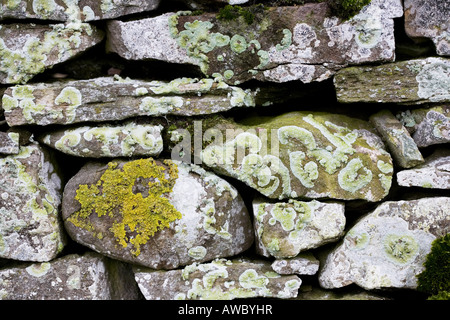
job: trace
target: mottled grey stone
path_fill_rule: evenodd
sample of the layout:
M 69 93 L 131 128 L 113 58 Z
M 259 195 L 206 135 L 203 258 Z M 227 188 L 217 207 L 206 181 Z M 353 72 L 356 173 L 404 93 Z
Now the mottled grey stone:
M 319 260 L 316 259 L 312 253 L 307 252 L 298 254 L 295 258 L 282 259 L 277 259 L 272 263 L 272 267 L 274 271 L 280 274 L 289 274 L 308 275 L 312 275 L 316 274 L 319 269 Z
M 4 132 L 0 132 L 0 154 L 18 154 L 19 152 L 19 135 L 18 133 L 10 132 L 11 133 Z
M 217 259 L 209 263 L 190 265 L 181 270 L 163 271 L 135 268 L 135 278 L 144 297 L 149 300 L 225 300 L 260 297 L 285 298 L 296 298 L 301 281 L 296 275 L 281 276 L 272 270 L 269 262 L 259 261 Z

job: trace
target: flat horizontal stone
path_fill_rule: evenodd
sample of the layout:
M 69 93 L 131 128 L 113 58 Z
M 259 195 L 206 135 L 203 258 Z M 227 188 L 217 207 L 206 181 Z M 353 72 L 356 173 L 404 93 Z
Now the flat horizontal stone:
M 253 202 L 254 221 L 256 238 L 256 252 L 267 257 L 273 256 L 277 258 L 291 258 L 296 256 L 302 251 L 318 247 L 327 243 L 337 241 L 344 233 L 345 223 L 346 219 L 344 214 L 345 208 L 344 204 L 332 203 L 322 203 L 314 200 L 310 202 L 306 202 L 291 200 L 287 203 L 281 202 L 275 203 Z
M 19 135 L 18 133 L 10 132 L 11 133 L 4 132 L 0 132 L 0 154 L 18 154 L 19 152 Z
M 343 69 L 336 73 L 334 80 L 338 101 L 342 103 L 354 103 L 358 102 L 375 103 L 391 103 L 416 104 L 446 102 L 450 102 L 450 59 L 431 57 L 429 58 L 403 61 L 375 66 L 357 66 Z
M 157 156 L 163 151 L 163 141 L 161 136 L 161 132 L 163 128 L 161 125 L 139 124 L 134 121 L 130 121 L 122 125 L 112 125 L 84 126 L 59 130 L 45 134 L 39 140 L 49 146 L 67 154 L 80 157 L 100 158 L 105 157 L 121 157 L 144 156 Z
M 18 155 L 11 155 L 0 157 L 0 258 L 4 258 L 23 261 L 48 261 L 56 257 L 62 250 L 66 242 L 65 233 L 59 214 L 59 206 L 61 202 L 61 181 L 48 154 L 35 142 L 27 146 L 21 146 Z
M 38 25 L 34 24 L 10 24 L 0 25 L 0 84 L 10 84 L 25 83 L 36 75 L 53 66 L 69 59 L 97 44 L 103 39 L 104 35 L 102 31 L 93 26 L 83 23 L 71 23 L 67 24 Z
M 370 117 L 370 121 L 382 136 L 396 164 L 403 168 L 410 168 L 423 163 L 424 161 L 422 155 L 414 141 L 407 130 L 397 118 L 388 110 L 383 110 Z
M 209 261 L 215 258 L 233 256 L 247 250 L 253 242 L 253 230 L 249 214 L 241 197 L 235 188 L 221 178 L 194 165 L 190 165 L 177 161 L 157 161 L 149 158 L 130 161 L 113 161 L 106 165 L 102 163 L 88 163 L 65 185 L 62 207 L 62 214 L 66 230 L 73 240 L 111 258 L 156 269 L 171 269 L 197 262 Z
M 436 47 L 436 51 L 438 55 L 450 56 L 450 39 L 449 32 L 450 24 L 449 20 L 450 4 L 448 1 L 435 0 L 404 0 L 405 14 L 405 30 L 408 36 L 415 40 L 420 41 L 426 38 L 431 39 Z
M 402 16 L 404 11 L 400 0 L 383 1 L 374 0 L 351 19 L 343 21 L 333 16 L 326 2 L 310 3 L 300 6 L 263 8 L 259 6 L 245 7 L 251 17 L 250 21 L 241 16 L 233 20 L 225 20 L 215 13 L 207 13 L 200 15 L 194 15 L 190 12 L 168 13 L 157 17 L 125 22 L 119 21 L 109 21 L 107 27 L 107 50 L 118 54 L 125 59 L 140 60 L 154 59 L 170 62 L 197 65 L 206 76 L 221 75 L 227 83 L 236 84 L 253 79 L 264 81 L 283 82 L 298 80 L 306 83 L 328 79 L 339 69 L 348 64 L 394 61 L 395 52 L 394 29 L 393 18 Z
M 328 198 L 346 200 L 364 199 L 370 201 L 378 201 L 384 198 L 390 190 L 393 171 L 392 159 L 374 128 L 366 121 L 336 114 L 313 112 L 292 112 L 273 117 L 249 117 L 238 121 L 217 117 L 205 117 L 200 121 L 192 120 L 172 121 L 167 143 L 173 159 L 194 160 L 196 164 L 201 164 L 217 173 L 229 176 L 239 180 L 271 199 L 305 198 L 310 199 Z
M 432 155 L 425 159 L 425 163 L 412 169 L 400 171 L 397 174 L 397 181 L 400 186 L 411 187 L 418 187 L 436 189 L 450 189 L 450 151 L 447 149 L 439 149 L 432 154 Z
M 314 257 L 312 253 L 306 252 L 300 254 L 293 258 L 283 259 L 278 259 L 273 262 L 272 265 L 273 270 L 279 274 L 283 274 L 287 275 L 289 274 L 308 275 L 312 275 L 316 274 L 319 269 L 319 261 Z
M 133 278 L 132 268 L 121 263 L 92 252 L 88 252 L 82 255 L 73 254 L 58 258 L 49 262 L 21 265 L 11 268 L 5 267 L 0 270 L 0 300 L 77 300 L 131 300 L 139 298 L 139 290 Z
M 450 230 L 450 197 L 431 197 L 416 200 L 404 201 L 391 201 L 382 203 L 372 212 L 361 218 L 347 233 L 343 240 L 332 252 L 328 254 L 319 275 L 319 282 L 322 287 L 327 289 L 340 288 L 354 283 L 367 290 L 387 288 L 400 288 L 417 289 L 417 280 L 416 276 L 424 270 L 424 263 L 428 254 L 431 250 L 431 245 L 434 240 L 447 234 Z
M 66 124 L 84 122 L 96 122 L 118 120 L 139 116 L 161 116 L 170 114 L 188 116 L 226 111 L 236 107 L 255 107 L 255 92 L 228 85 L 219 80 L 182 78 L 170 82 L 154 81 L 141 81 L 121 78 L 116 76 L 87 80 L 46 83 L 10 87 L 5 92 L 2 99 L 5 112 L 5 118 L 10 126 L 29 124 L 47 125 L 52 124 Z
M 450 143 L 450 105 L 444 105 L 427 108 L 423 108 L 403 111 L 396 114 L 396 116 L 409 131 L 418 147 L 427 147 L 433 145 L 446 143 Z
M 148 300 L 226 300 L 261 297 L 282 298 L 291 298 L 296 297 L 302 281 L 295 275 L 281 276 L 272 270 L 269 262 L 261 261 L 231 260 L 217 259 L 212 262 L 203 264 L 192 264 L 181 270 L 163 271 L 158 271 L 140 268 L 135 268 L 135 278 L 144 297 Z
M 147 0 L 141 1 L 131 0 L 79 0 L 75 1 L 71 0 L 64 0 L 60 1 L 54 0 L 14 0 L 0 3 L 0 20 L 9 18 L 12 19 L 33 19 L 63 21 L 89 21 L 115 18 L 129 14 L 154 10 L 158 7 L 160 0 Z

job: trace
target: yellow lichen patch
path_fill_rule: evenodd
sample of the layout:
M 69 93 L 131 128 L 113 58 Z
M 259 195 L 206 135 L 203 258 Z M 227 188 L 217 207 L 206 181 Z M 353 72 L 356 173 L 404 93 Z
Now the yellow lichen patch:
M 81 205 L 81 209 L 67 219 L 76 226 L 95 233 L 95 229 L 90 220 L 91 215 L 95 213 L 99 218 L 103 216 L 111 217 L 114 221 L 110 230 L 121 245 L 125 248 L 130 244 L 135 248 L 130 252 L 136 256 L 141 253 L 140 245 L 145 244 L 157 231 L 168 227 L 171 222 L 181 218 L 180 214 L 164 195 L 171 192 L 178 176 L 178 167 L 169 160 L 164 161 L 165 166 L 157 164 L 152 158 L 137 160 L 125 163 L 120 170 L 117 163 L 110 162 L 107 169 L 96 184 L 88 185 L 80 185 L 76 192 L 77 194 L 75 198 Z

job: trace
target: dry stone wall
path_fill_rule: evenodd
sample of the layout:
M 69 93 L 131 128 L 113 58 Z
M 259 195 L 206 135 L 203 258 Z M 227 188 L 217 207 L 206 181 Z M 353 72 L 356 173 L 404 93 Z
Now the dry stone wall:
M 423 272 L 434 241 L 450 232 L 450 161 L 448 145 L 450 138 L 450 26 L 448 1 L 394 0 L 368 0 L 349 17 L 338 14 L 335 1 L 224 1 L 9 0 L 0 2 L 0 261 L 0 300 L 221 299 L 269 298 L 284 299 L 428 299 L 429 293 L 419 292 L 417 276 Z

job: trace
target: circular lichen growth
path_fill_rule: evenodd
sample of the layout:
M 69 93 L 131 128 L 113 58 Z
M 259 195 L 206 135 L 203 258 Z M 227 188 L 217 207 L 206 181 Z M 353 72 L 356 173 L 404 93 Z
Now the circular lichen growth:
M 433 241 L 430 252 L 427 256 L 424 264 L 425 270 L 418 275 L 417 274 L 418 285 L 417 290 L 433 295 L 428 299 L 450 300 L 450 263 L 449 265 L 450 257 L 450 233 Z
M 136 256 L 140 255 L 140 246 L 148 241 L 157 231 L 168 227 L 171 222 L 181 218 L 182 216 L 164 195 L 171 192 L 178 177 L 178 168 L 173 162 L 168 160 L 164 162 L 165 166 L 157 164 L 152 158 L 132 161 L 124 164 L 121 169 L 116 162 L 110 162 L 107 169 L 96 184 L 88 185 L 80 185 L 77 190 L 75 199 L 81 204 L 81 209 L 69 217 L 68 221 L 77 226 L 95 233 L 95 229 L 89 218 L 95 213 L 98 217 L 107 216 L 114 220 L 110 230 L 119 243 L 126 249 L 130 243 L 135 249 L 130 252 Z
M 384 250 L 387 256 L 394 262 L 402 265 L 411 262 L 413 258 L 417 255 L 419 248 L 417 241 L 411 236 L 403 235 L 390 234 L 385 237 L 384 242 Z

